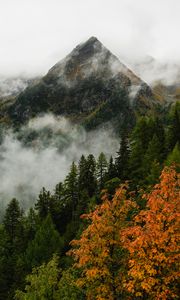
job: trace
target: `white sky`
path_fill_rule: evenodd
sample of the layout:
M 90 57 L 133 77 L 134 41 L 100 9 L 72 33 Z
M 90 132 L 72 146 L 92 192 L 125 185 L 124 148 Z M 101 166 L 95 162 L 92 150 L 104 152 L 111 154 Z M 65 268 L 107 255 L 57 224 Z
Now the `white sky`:
M 20 73 L 27 73 L 31 75 L 46 73 L 51 66 L 66 55 L 79 43 L 86 40 L 91 36 L 96 36 L 108 48 L 118 56 L 138 57 L 145 54 L 149 54 L 160 60 L 167 60 L 171 62 L 180 62 L 180 0 L 0 0 L 0 75 L 16 75 Z

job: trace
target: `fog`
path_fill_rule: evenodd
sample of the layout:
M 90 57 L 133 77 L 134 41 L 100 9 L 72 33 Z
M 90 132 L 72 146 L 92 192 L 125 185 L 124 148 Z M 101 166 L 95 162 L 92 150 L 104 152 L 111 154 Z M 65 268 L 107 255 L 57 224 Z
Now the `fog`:
M 136 58 L 124 58 L 124 61 L 125 59 L 127 65 L 142 79 L 151 86 L 152 86 L 158 82 L 160 82 L 166 85 L 179 84 L 180 84 L 180 64 L 178 63 L 169 62 L 159 61 L 154 58 L 150 56 L 144 56 L 146 57 Z
M 66 119 L 62 117 L 57 118 L 50 114 L 31 120 L 27 126 L 21 128 L 20 133 L 14 133 L 11 131 L 5 132 L 3 142 L 0 148 L 0 189 L 1 209 L 4 209 L 12 197 L 16 197 L 25 209 L 34 203 L 40 190 L 43 186 L 48 189 L 52 190 L 56 184 L 63 180 L 67 174 L 72 161 L 78 162 L 82 154 L 87 155 L 92 152 L 96 157 L 103 151 L 108 157 L 116 152 L 119 145 L 119 141 L 115 135 L 111 126 L 107 124 L 106 127 L 88 133 L 78 126 L 74 126 Z M 36 133 L 34 140 L 29 144 L 26 141 L 28 136 L 31 132 Z
M 54 64 L 62 59 L 78 44 L 85 41 L 91 36 L 95 36 L 109 49 L 120 58 L 124 57 L 125 64 L 130 59 L 142 59 L 146 55 L 151 55 L 157 62 L 171 64 L 180 64 L 180 41 L 178 37 L 178 30 L 180 27 L 180 20 L 179 16 L 180 6 L 180 0 L 101 0 L 96 1 L 70 0 L 26 0 L 0 0 L 0 39 L 1 43 L 0 52 L 0 75 L 13 76 L 18 76 L 24 74 L 33 76 L 40 75 L 44 75 Z M 159 72 L 150 70 L 152 76 L 159 78 Z M 160 73 L 169 73 L 169 68 Z M 145 79 L 150 80 L 145 75 Z M 147 73 L 146 71 L 140 74 Z
M 20 78 L 5 78 L 1 77 L 0 80 L 0 98 L 7 97 L 11 95 L 16 95 L 25 89 L 28 85 L 27 79 L 19 77 Z

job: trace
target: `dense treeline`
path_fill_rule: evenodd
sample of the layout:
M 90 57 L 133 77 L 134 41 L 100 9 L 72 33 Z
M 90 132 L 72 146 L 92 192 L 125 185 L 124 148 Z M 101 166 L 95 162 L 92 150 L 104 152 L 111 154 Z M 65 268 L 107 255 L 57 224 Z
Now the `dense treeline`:
M 17 199 L 12 199 L 8 205 L 0 229 L 0 299 L 67 299 L 176 299 L 177 290 L 176 239 L 177 228 L 176 219 L 178 195 L 177 178 L 180 161 L 180 106 L 178 102 L 164 121 L 157 118 L 142 117 L 137 123 L 132 133 L 124 131 L 121 137 L 120 147 L 114 158 L 107 159 L 102 152 L 97 159 L 90 153 L 86 158 L 83 154 L 78 164 L 72 163 L 70 170 L 64 181 L 57 184 L 53 192 L 47 191 L 44 187 L 40 192 L 35 206 L 25 213 L 21 209 Z M 157 247 L 152 245 L 155 241 L 151 240 L 148 232 L 149 228 L 155 236 L 166 235 Z M 156 184 L 164 166 L 169 166 L 175 162 L 177 174 L 174 169 L 166 170 L 162 173 L 160 184 L 152 189 L 152 185 Z M 166 238 L 169 238 L 166 249 L 161 247 Z M 168 260 L 166 253 L 175 255 Z M 152 253 L 158 259 L 153 261 L 151 257 Z M 138 269 L 138 264 L 143 265 L 143 269 Z M 158 202 L 160 194 L 163 202 Z M 85 214 L 85 218 L 81 218 L 81 214 Z M 143 238 L 138 242 L 138 236 Z

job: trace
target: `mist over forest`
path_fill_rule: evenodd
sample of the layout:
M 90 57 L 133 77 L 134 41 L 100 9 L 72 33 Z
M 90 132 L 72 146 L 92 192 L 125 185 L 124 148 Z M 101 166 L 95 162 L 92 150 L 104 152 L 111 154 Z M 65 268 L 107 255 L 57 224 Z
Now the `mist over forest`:
M 28 0 L 0 0 L 0 217 L 0 300 L 179 300 L 179 271 L 180 249 L 179 236 L 180 164 L 180 41 L 178 37 L 180 0 L 85 0 Z
M 1 135 L 0 156 L 0 186 L 1 208 L 3 211 L 11 198 L 16 197 L 20 202 L 24 209 L 31 207 L 35 202 L 38 194 L 41 188 L 45 187 L 49 190 L 53 190 L 58 182 L 63 181 L 68 172 L 70 166 L 73 161 L 77 163 L 82 154 L 87 155 L 91 153 L 96 157 L 104 150 L 108 158 L 116 153 L 119 146 L 119 139 L 110 124 L 106 124 L 94 131 L 88 132 L 82 127 L 74 124 L 64 117 L 56 117 L 51 114 L 46 114 L 30 120 L 28 124 L 22 127 L 16 132 L 10 129 L 3 131 Z

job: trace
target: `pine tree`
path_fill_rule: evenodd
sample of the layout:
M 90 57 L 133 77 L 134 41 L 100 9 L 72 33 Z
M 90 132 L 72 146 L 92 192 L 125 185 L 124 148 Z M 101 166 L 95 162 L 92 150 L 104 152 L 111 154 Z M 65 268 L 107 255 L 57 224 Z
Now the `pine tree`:
M 86 159 L 83 155 L 81 158 L 79 162 L 79 176 L 78 181 L 79 191 L 87 191 L 89 197 L 92 197 L 95 193 L 97 188 L 96 169 L 96 161 L 93 155 L 91 154 L 90 153 Z
M 148 147 L 143 159 L 142 165 L 143 171 L 142 175 L 147 176 L 149 173 L 151 169 L 152 165 L 155 161 L 157 162 L 161 162 L 162 160 L 161 144 L 160 143 L 156 134 L 154 134 L 152 139 L 149 143 Z M 143 178 L 142 179 L 143 181 Z
M 50 191 L 45 191 L 47 190 L 43 187 L 39 195 L 39 197 L 35 205 L 35 208 L 38 212 L 40 218 L 42 219 L 46 218 L 46 217 L 50 211 L 50 207 L 51 197 Z
M 98 183 L 99 190 L 102 190 L 105 180 L 105 176 L 107 171 L 107 162 L 105 154 L 102 152 L 101 152 L 97 160 L 96 171 Z
M 166 137 L 167 143 L 167 148 L 168 152 L 172 151 L 176 144 L 177 143 L 179 143 L 180 145 L 180 102 L 177 102 L 173 108 L 172 109 L 170 113 L 169 120 L 170 118 L 170 123 L 167 134 L 167 139 Z
M 111 156 L 109 161 L 108 168 L 106 176 L 106 181 L 108 181 L 116 177 L 117 177 L 117 173 L 115 165 L 113 159 L 113 157 Z
M 35 234 L 36 231 L 38 226 L 39 220 L 39 219 L 33 208 L 30 208 L 26 218 L 25 219 L 25 227 L 26 237 L 28 242 L 32 240 L 34 238 Z
M 86 181 L 87 189 L 89 197 L 93 197 L 91 196 L 95 195 L 97 187 L 96 170 L 96 161 L 93 155 L 91 154 L 89 154 L 87 158 L 86 169 Z
M 144 117 L 143 117 L 138 120 L 136 125 L 132 133 L 131 137 L 131 141 L 130 145 L 131 151 L 129 163 L 130 165 L 130 176 L 133 181 L 135 186 L 138 184 L 142 177 L 142 163 L 144 155 L 148 147 L 149 142 L 152 137 L 152 126 L 149 126 L 148 119 Z
M 74 217 L 74 213 L 78 202 L 78 173 L 76 164 L 73 162 L 71 166 L 70 171 L 65 180 L 64 187 L 64 193 L 65 199 L 64 197 L 64 202 L 66 206 L 66 209 L 68 209 L 70 214 L 71 214 L 71 217 Z
M 42 224 L 37 231 L 35 235 L 35 237 L 29 244 L 27 249 L 25 253 L 25 261 L 28 269 L 31 270 L 32 267 L 37 266 L 45 262 L 48 262 L 54 253 L 60 253 L 61 249 L 62 249 L 63 243 L 62 239 L 59 234 L 55 228 L 51 218 L 49 214 L 44 221 L 43 220 Z
M 24 271 L 22 266 L 20 266 L 21 257 L 27 245 L 27 242 L 24 221 L 23 212 L 20 208 L 18 200 L 13 198 L 8 205 L 5 214 L 3 222 L 5 238 L 2 250 L 2 255 L 1 266 L 3 274 L 3 278 L 6 283 L 5 291 L 6 295 L 5 299 L 12 299 L 13 291 L 14 293 L 14 288 L 21 284 L 22 278 Z
M 86 181 L 86 177 L 87 173 L 86 166 L 87 162 L 85 157 L 86 156 L 82 155 L 79 162 L 78 167 L 78 175 L 79 173 L 78 180 L 78 187 L 79 191 L 87 190 Z
M 20 208 L 19 203 L 17 199 L 13 198 L 9 204 L 6 210 L 3 222 L 8 238 L 10 242 L 14 247 L 17 245 L 18 241 L 21 237 L 21 234 L 23 230 L 22 218 L 23 214 L 22 210 Z
M 118 177 L 123 180 L 124 180 L 128 179 L 129 169 L 129 144 L 128 139 L 125 132 L 124 134 L 122 134 L 120 145 L 120 148 L 115 159 L 115 165 L 117 172 L 117 177 Z
M 175 164 L 178 172 L 180 172 L 180 147 L 179 143 L 176 143 L 175 147 L 173 148 L 172 152 L 170 152 L 165 162 L 165 165 L 170 166 L 173 164 Z

